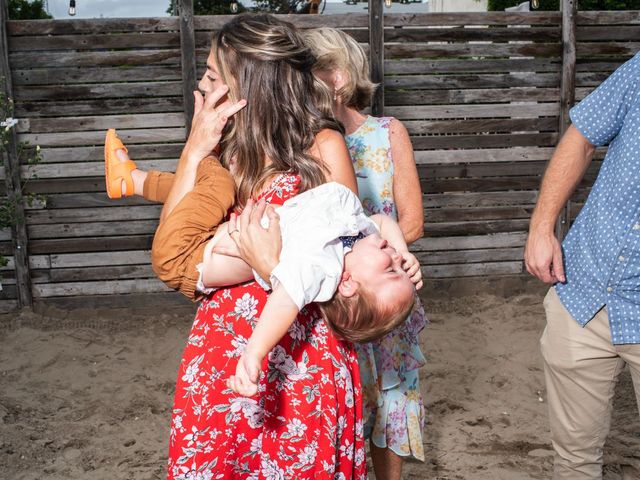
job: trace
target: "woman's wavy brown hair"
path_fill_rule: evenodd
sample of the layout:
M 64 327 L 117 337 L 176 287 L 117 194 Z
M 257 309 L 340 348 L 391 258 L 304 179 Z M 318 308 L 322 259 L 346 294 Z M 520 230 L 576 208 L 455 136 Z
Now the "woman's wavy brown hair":
M 316 60 L 295 26 L 268 14 L 242 14 L 225 24 L 212 40 L 212 47 L 220 75 L 229 88 L 229 96 L 232 101 L 247 99 L 247 106 L 236 114 L 225 132 L 222 143 L 222 161 L 227 167 L 233 158 L 233 170 L 238 187 L 237 204 L 242 207 L 248 199 L 260 192 L 274 174 L 288 172 L 299 174 L 301 179 L 300 190 L 303 191 L 326 182 L 325 168 L 321 161 L 308 153 L 319 131 L 328 128 L 342 132 L 342 128 L 333 118 L 331 111 L 331 99 L 311 72 Z

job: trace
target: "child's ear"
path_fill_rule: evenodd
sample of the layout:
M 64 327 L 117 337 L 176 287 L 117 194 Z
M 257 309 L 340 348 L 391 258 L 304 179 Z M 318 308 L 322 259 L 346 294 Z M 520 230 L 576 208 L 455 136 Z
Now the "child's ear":
M 354 280 L 350 273 L 345 271 L 342 275 L 340 282 L 338 286 L 338 292 L 344 297 L 349 298 L 353 296 L 358 290 L 359 285 L 357 281 Z

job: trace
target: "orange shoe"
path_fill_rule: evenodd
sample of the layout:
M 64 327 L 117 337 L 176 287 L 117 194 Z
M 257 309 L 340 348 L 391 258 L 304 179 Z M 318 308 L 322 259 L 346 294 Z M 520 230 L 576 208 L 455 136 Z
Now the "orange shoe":
M 121 161 L 117 155 L 117 150 L 121 149 L 128 153 L 127 149 L 117 135 L 115 129 L 108 129 L 105 140 L 105 169 L 106 191 L 109 198 L 114 199 L 134 195 L 134 185 L 131 172 L 137 168 L 136 164 L 131 160 Z M 125 193 L 122 192 L 122 183 L 125 182 Z

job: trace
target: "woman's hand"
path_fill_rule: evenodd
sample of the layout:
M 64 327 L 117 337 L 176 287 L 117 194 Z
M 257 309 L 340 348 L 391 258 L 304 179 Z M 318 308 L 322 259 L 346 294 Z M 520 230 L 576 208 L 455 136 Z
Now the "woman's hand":
M 229 221 L 228 229 L 229 235 L 238 248 L 236 252 L 228 250 L 214 248 L 214 252 L 226 255 L 237 255 L 253 268 L 264 280 L 269 281 L 271 273 L 279 262 L 280 252 L 282 248 L 282 243 L 278 216 L 274 208 L 262 200 L 257 203 L 249 199 L 240 217 L 232 214 Z M 268 229 L 261 226 L 261 220 L 265 212 L 269 221 Z
M 190 133 L 185 148 L 188 153 L 188 158 L 198 163 L 204 158 L 210 155 L 220 141 L 223 130 L 229 118 L 243 108 L 247 102 L 243 99 L 234 103 L 227 100 L 218 106 L 218 102 L 228 93 L 228 87 L 224 84 L 205 96 L 198 91 L 194 91 L 195 106 Z
M 403 270 L 407 273 L 411 280 L 414 284 L 416 289 L 420 289 L 423 285 L 421 267 L 420 269 L 420 264 L 416 257 L 408 251 L 402 251 L 404 252 L 399 252 L 402 256 L 403 260 L 402 265 Z

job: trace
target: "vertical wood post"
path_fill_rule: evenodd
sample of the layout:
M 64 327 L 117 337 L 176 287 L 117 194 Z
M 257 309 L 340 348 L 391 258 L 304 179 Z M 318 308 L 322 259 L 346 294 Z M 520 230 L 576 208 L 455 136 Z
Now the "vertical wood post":
M 15 225 L 12 226 L 12 240 L 14 255 L 15 269 L 18 303 L 20 307 L 31 307 L 33 303 L 27 248 L 28 243 L 20 174 L 20 161 L 18 157 L 18 142 L 15 127 L 10 129 L 5 155 L 5 182 L 8 201 L 15 206 L 14 211 Z M 6 22 L 8 21 L 8 0 L 0 0 L 0 75 L 4 80 L 4 92 L 7 98 L 13 98 L 12 91 L 12 82 L 8 56 L 8 39 Z
M 370 73 L 371 81 L 379 85 L 374 94 L 372 102 L 372 115 L 376 116 L 380 116 L 384 115 L 384 32 L 383 9 L 383 0 L 369 0 L 369 47 Z
M 196 60 L 195 41 L 194 18 L 193 0 L 177 0 L 179 14 L 181 51 L 182 79 L 183 97 L 185 121 L 185 125 L 188 137 L 194 112 L 194 101 L 193 92 L 196 87 Z
M 561 137 L 570 125 L 569 111 L 573 105 L 575 100 L 575 81 L 576 59 L 576 30 L 577 0 L 561 0 L 562 20 L 562 73 L 560 89 L 560 102 L 559 133 Z M 561 242 L 568 230 L 570 222 L 570 214 L 571 200 L 568 200 L 560 214 L 556 224 L 556 236 Z

